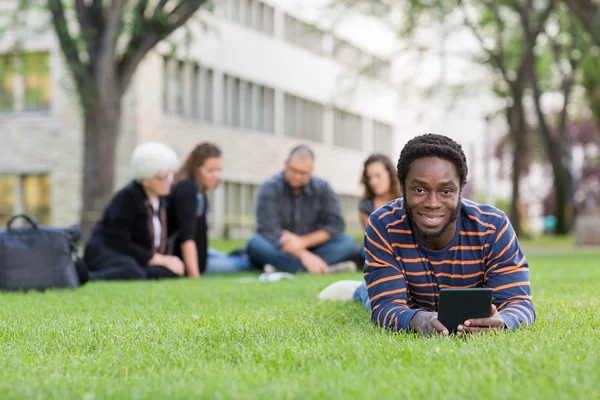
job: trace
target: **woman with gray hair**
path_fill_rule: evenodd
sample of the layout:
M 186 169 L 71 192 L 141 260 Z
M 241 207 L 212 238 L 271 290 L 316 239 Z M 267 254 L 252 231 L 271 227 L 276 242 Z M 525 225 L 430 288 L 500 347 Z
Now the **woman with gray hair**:
M 167 220 L 165 196 L 169 194 L 177 159 L 175 152 L 165 144 L 154 142 L 139 144 L 134 150 L 131 159 L 131 165 L 135 175 L 135 179 L 115 194 L 104 210 L 102 218 L 94 227 L 85 248 L 84 261 L 90 272 L 90 280 L 124 280 L 169 278 L 181 276 L 184 272 L 184 265 L 180 258 L 166 254 L 167 240 Z

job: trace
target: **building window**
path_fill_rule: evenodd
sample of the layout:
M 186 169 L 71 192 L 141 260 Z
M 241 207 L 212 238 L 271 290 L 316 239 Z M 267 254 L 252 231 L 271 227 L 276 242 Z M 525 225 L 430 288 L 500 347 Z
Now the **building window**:
M 252 82 L 242 80 L 225 74 L 223 83 L 224 97 L 223 106 L 224 124 L 226 125 L 270 133 L 274 132 L 274 90 Z
M 179 115 L 184 115 L 184 91 L 183 87 L 184 73 L 184 62 L 178 61 L 176 65 L 174 84 L 175 82 L 175 113 Z
M 202 106 L 203 111 L 201 117 L 203 120 L 213 122 L 213 90 L 214 86 L 213 82 L 214 76 L 212 69 L 201 68 L 200 70 L 202 74 L 201 84 L 202 98 Z
M 263 11 L 262 16 L 263 23 L 260 30 L 265 33 L 270 35 L 274 35 L 274 25 L 275 11 L 273 7 L 266 4 L 262 3 L 262 7 Z
M 346 41 L 341 39 L 335 38 L 334 43 L 333 57 L 335 61 L 349 68 L 356 68 L 362 66 L 363 52 L 359 48 L 351 44 Z
M 18 55 L 6 55 L 0 56 L 0 111 L 27 110 L 45 110 L 49 109 L 51 88 L 50 80 L 49 53 L 25 53 Z M 17 80 L 22 81 L 22 85 L 14 85 Z
M 49 174 L 28 174 L 24 175 L 0 175 L 0 226 L 5 226 L 8 221 L 14 214 L 25 213 L 34 218 L 37 222 L 45 225 L 49 225 L 51 220 L 51 183 Z
M 253 129 L 253 122 L 252 124 L 253 117 L 253 107 L 254 103 L 253 98 L 252 83 L 243 81 L 242 84 L 242 109 L 243 113 L 242 118 L 242 127 L 246 129 Z
M 379 152 L 386 154 L 390 154 L 394 152 L 393 145 L 393 135 L 394 137 L 393 127 L 390 125 L 376 121 L 373 121 L 373 147 L 374 151 Z
M 231 119 L 229 125 L 236 127 L 240 127 L 240 108 L 241 102 L 240 95 L 241 91 L 240 90 L 241 82 L 239 78 L 229 77 L 230 81 L 231 89 L 231 102 L 230 104 L 232 112 L 230 113 Z
M 192 118 L 199 119 L 206 121 L 213 121 L 213 109 L 212 105 L 213 99 L 213 74 L 212 70 L 198 65 L 194 65 L 192 76 L 192 90 L 191 96 Z
M 191 83 L 191 117 L 197 120 L 200 116 L 200 111 L 201 111 L 199 99 L 199 92 L 201 91 L 200 82 L 201 78 L 200 71 L 200 66 L 195 65 L 192 72 Z
M 50 100 L 50 86 L 49 63 L 49 55 L 46 53 L 31 53 L 22 55 L 22 74 L 25 84 L 24 107 L 27 110 L 41 110 L 49 108 Z
M 236 237 L 243 236 L 247 236 L 252 233 L 255 227 L 255 205 L 258 186 L 253 184 L 233 182 L 224 182 L 224 195 L 225 199 L 224 210 L 224 223 L 229 234 L 228 236 L 232 236 Z
M 163 80 L 162 78 L 163 87 L 162 100 L 163 112 L 170 112 L 169 101 L 170 74 L 169 67 L 169 58 L 163 56 Z
M 339 198 L 343 216 L 346 223 L 346 227 L 347 231 L 353 233 L 357 233 L 362 231 L 362 227 L 360 221 L 358 209 L 358 205 L 360 200 L 360 196 L 348 195 L 340 195 Z
M 247 27 L 270 35 L 274 35 L 274 17 L 275 13 L 273 7 L 264 3 L 259 0 L 224 0 L 217 5 L 216 15 L 223 17 L 234 22 L 239 23 Z
M 334 38 L 334 45 L 333 56 L 334 60 L 349 69 L 354 70 L 365 76 L 382 81 L 387 82 L 391 81 L 391 61 L 368 53 L 342 39 Z
M 263 96 L 263 100 L 262 104 L 263 108 L 263 112 L 258 116 L 262 120 L 263 126 L 263 130 L 270 133 L 274 132 L 275 101 L 275 91 L 270 88 L 262 87 Z
M 362 138 L 362 119 L 360 116 L 338 109 L 334 109 L 334 144 L 337 146 L 353 149 L 362 149 L 363 145 Z
M 14 108 L 14 77 L 15 67 L 14 58 L 11 56 L 0 56 L 0 111 L 12 111 Z
M 197 64 L 193 64 L 191 71 L 190 82 L 186 82 L 186 75 L 184 72 L 187 66 L 186 62 L 174 60 L 165 57 L 163 67 L 163 110 L 167 113 L 173 113 L 179 115 L 207 121 L 213 121 L 213 71 L 207 68 Z M 186 111 L 184 105 L 189 99 L 190 111 Z M 190 88 L 189 92 L 184 90 L 187 84 Z M 192 97 L 187 100 L 186 96 Z
M 319 55 L 323 55 L 323 42 L 324 32 L 316 27 L 316 26 L 305 23 L 287 14 L 285 15 L 284 30 L 285 40 Z
M 284 97 L 285 107 L 285 134 L 289 136 L 321 142 L 323 141 L 323 120 L 324 108 L 321 104 L 286 93 Z

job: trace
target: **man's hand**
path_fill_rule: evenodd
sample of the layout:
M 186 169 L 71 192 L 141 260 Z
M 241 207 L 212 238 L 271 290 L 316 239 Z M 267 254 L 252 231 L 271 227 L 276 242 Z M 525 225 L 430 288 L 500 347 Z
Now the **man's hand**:
M 457 335 L 461 335 L 469 333 L 487 332 L 504 329 L 505 325 L 503 320 L 495 305 L 492 304 L 491 311 L 491 316 L 487 318 L 470 319 L 465 321 L 464 324 L 458 325 L 457 330 Z
M 442 335 L 446 336 L 449 335 L 449 331 L 438 319 L 438 312 L 418 311 L 413 317 L 409 324 L 410 329 L 425 336 L 438 335 Z
M 326 274 L 329 272 L 327 263 L 320 257 L 311 252 L 307 250 L 304 250 L 300 258 L 300 260 L 309 273 L 314 274 Z
M 295 255 L 302 251 L 306 249 L 306 247 L 301 237 L 293 233 L 283 229 L 282 234 L 280 241 L 283 251 L 291 255 Z

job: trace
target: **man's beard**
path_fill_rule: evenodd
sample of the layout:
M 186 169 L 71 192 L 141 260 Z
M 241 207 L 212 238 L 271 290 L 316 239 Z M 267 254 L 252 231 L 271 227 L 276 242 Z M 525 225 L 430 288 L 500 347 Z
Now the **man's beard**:
M 461 203 L 462 197 L 460 197 L 457 206 L 452 213 L 449 219 L 443 227 L 437 232 L 426 232 L 421 230 L 414 221 L 412 209 L 406 203 L 406 212 L 407 218 L 411 225 L 417 236 L 425 240 L 432 241 L 439 239 L 458 218 L 461 210 Z

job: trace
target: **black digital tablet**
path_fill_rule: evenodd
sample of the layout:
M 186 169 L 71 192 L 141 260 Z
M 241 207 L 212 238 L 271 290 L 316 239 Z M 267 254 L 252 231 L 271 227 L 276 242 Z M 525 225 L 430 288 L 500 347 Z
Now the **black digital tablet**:
M 464 323 L 465 320 L 475 318 L 485 318 L 490 316 L 492 301 L 492 294 L 493 292 L 491 288 L 442 288 L 439 293 L 439 301 L 438 320 L 448 329 L 450 333 L 455 333 L 458 325 Z

